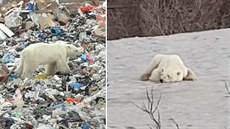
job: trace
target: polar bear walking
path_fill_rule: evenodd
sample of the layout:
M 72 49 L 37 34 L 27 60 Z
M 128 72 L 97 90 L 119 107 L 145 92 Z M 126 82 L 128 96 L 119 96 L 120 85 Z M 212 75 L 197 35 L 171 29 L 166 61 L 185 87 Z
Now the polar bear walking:
M 33 44 L 29 46 L 22 51 L 19 65 L 16 71 L 17 74 L 23 79 L 27 77 L 30 77 L 39 65 L 47 65 L 48 63 L 47 71 L 47 75 L 52 75 L 56 72 L 58 71 L 62 73 L 69 73 L 70 69 L 67 63 L 68 56 L 69 57 L 74 57 L 83 53 L 84 49 L 81 47 L 77 47 L 73 45 L 58 42 L 53 44 L 39 43 Z
M 172 55 L 156 54 L 152 59 L 149 65 L 141 76 L 141 80 L 144 81 L 149 80 L 157 82 L 162 82 L 160 83 L 166 82 L 164 83 L 180 81 L 185 80 L 196 80 L 196 76 L 194 72 L 192 70 L 185 66 L 181 59 L 178 55 Z

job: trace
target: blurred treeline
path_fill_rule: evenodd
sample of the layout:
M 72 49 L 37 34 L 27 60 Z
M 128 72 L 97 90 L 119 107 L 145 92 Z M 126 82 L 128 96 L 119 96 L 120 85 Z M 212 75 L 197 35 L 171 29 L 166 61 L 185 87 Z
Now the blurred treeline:
M 178 33 L 199 31 L 226 28 L 230 28 L 230 0 L 108 0 L 108 39 L 116 39 L 125 37 L 140 36 L 151 36 L 166 35 Z

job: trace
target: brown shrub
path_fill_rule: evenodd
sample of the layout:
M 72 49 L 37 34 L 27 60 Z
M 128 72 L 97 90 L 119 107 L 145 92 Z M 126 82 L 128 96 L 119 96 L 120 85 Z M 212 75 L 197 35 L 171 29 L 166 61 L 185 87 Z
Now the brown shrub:
M 230 28 L 230 0 L 138 0 L 134 1 L 130 0 L 125 0 L 125 2 L 120 5 L 119 0 L 116 3 L 122 7 L 117 6 L 113 8 L 109 8 L 114 5 L 113 0 L 109 0 L 108 3 L 108 39 L 113 39 L 125 37 L 140 36 L 147 36 L 166 35 L 178 33 L 199 31 L 226 28 Z M 126 5 L 136 5 L 129 7 Z

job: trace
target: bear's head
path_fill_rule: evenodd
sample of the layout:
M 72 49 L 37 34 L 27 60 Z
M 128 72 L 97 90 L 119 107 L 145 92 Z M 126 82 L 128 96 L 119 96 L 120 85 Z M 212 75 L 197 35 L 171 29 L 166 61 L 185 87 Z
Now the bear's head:
M 163 83 L 174 82 L 178 81 L 182 81 L 183 79 L 183 74 L 181 70 L 177 70 L 170 68 L 168 68 L 164 69 L 164 67 L 161 71 L 160 78 L 160 82 Z
M 81 55 L 84 51 L 84 48 L 80 46 L 81 47 L 77 47 L 71 44 L 67 44 L 69 45 L 66 45 L 67 55 L 69 57 L 73 57 Z

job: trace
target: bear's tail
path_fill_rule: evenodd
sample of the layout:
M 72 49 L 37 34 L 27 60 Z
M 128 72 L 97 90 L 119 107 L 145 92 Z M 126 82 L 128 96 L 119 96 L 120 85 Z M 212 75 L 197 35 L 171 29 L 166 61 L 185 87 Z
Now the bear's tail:
M 24 54 L 22 52 L 21 55 L 19 65 L 15 72 L 19 75 L 17 76 L 21 76 L 21 75 L 23 71 L 23 67 L 24 59 Z

